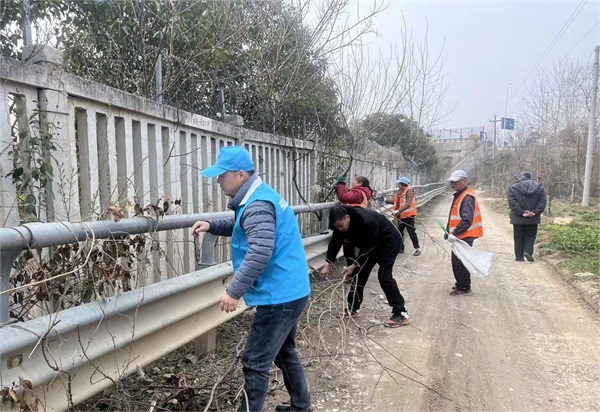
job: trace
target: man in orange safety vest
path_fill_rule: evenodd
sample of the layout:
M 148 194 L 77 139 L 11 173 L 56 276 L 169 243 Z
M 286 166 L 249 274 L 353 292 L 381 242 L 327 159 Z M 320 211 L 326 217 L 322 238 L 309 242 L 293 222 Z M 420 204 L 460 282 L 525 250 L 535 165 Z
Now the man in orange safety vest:
M 445 239 L 451 242 L 455 242 L 458 238 L 471 246 L 475 239 L 483 236 L 483 229 L 481 213 L 475 194 L 472 189 L 467 187 L 467 174 L 462 170 L 455 170 L 448 179 L 451 187 L 454 191 L 448 222 L 446 226 L 446 232 Z M 463 295 L 471 294 L 471 284 L 470 273 L 459 258 L 453 252 L 451 258 L 453 271 L 456 282 L 450 295 L 456 296 Z

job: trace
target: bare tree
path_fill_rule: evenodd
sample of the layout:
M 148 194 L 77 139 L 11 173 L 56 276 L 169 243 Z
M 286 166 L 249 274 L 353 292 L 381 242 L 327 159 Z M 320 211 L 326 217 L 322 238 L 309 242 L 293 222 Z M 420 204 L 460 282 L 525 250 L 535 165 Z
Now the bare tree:
M 581 64 L 561 61 L 548 71 L 541 72 L 535 79 L 532 85 L 526 88 L 527 97 L 523 99 L 523 111 L 521 115 L 523 128 L 518 135 L 518 143 L 521 155 L 517 157 L 518 162 L 514 165 L 515 169 L 532 169 L 552 191 L 557 186 L 569 185 L 578 194 L 582 189 L 582 167 L 585 150 L 587 119 L 589 115 L 589 106 L 588 102 L 591 80 L 591 71 Z
M 447 72 L 445 68 L 444 45 L 436 52 L 432 54 L 429 47 L 428 30 L 428 23 L 421 43 L 416 42 L 411 33 L 409 37 L 409 54 L 411 58 L 411 64 L 407 66 L 407 74 L 403 85 L 406 91 L 406 100 L 402 106 L 403 112 L 407 113 L 409 117 L 425 130 L 429 131 L 448 118 L 452 111 L 444 108 L 445 98 L 448 87 L 446 80 Z

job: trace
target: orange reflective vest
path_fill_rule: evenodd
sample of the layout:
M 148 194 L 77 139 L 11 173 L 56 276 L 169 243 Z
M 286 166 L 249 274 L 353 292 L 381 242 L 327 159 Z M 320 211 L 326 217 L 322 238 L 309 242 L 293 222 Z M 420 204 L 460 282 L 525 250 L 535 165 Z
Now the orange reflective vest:
M 397 193 L 394 197 L 394 203 L 393 210 L 400 210 L 406 206 L 406 195 L 408 191 L 412 187 L 408 186 L 398 195 Z M 402 219 L 406 218 L 416 216 L 417 212 L 416 195 L 413 195 L 411 203 L 409 207 L 398 215 L 394 217 Z
M 358 203 L 348 203 L 347 205 L 358 207 L 367 208 L 368 206 L 368 200 L 366 195 L 362 190 L 360 191 L 363 197 L 363 198 L 362 202 Z
M 471 237 L 478 238 L 483 236 L 483 229 L 481 212 L 475 194 L 472 189 L 468 188 L 462 192 L 455 201 L 450 213 L 450 217 L 448 223 L 448 233 L 452 234 L 454 230 L 461 220 L 460 211 L 460 207 L 463 200 L 466 196 L 472 196 L 475 201 L 475 206 L 472 223 L 468 230 L 457 236 L 460 239 Z

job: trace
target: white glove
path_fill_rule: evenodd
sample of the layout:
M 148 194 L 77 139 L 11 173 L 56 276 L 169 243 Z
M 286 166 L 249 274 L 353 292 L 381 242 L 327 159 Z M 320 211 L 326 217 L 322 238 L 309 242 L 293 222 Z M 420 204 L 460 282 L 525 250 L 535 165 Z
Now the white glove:
M 399 210 L 394 210 L 393 212 L 392 210 L 392 215 L 394 215 L 394 216 L 400 213 Z
M 452 243 L 456 242 L 458 239 L 457 237 L 451 234 L 448 237 L 448 241 Z

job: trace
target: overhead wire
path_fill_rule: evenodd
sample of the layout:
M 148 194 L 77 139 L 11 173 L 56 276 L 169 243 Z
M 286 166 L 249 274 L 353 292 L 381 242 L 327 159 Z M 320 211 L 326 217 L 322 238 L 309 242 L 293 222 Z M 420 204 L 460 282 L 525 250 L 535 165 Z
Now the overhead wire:
M 564 57 L 565 58 L 569 56 L 579 45 L 592 31 L 600 22 L 600 19 L 595 22 L 595 23 L 584 35 L 571 49 Z
M 519 84 L 515 89 L 515 90 L 510 96 L 508 100 L 511 101 L 517 94 L 539 67 L 543 61 L 573 22 L 588 1 L 589 0 L 581 0 L 581 1 L 554 38 L 550 43 L 546 49 L 528 73 Z

